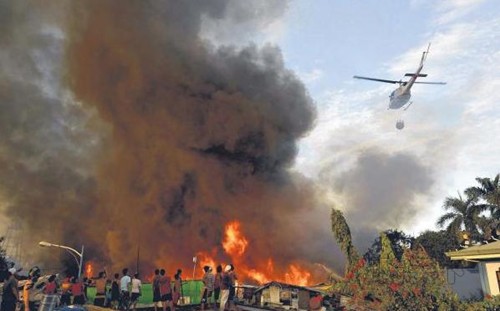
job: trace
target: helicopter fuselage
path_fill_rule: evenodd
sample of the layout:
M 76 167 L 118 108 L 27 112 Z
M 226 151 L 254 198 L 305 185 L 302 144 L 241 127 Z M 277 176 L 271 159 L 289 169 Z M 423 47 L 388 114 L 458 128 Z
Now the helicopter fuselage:
M 389 97 L 390 101 L 388 109 L 398 109 L 406 105 L 410 99 L 411 98 L 411 94 L 410 89 L 403 85 L 399 87 L 391 93 Z
M 389 97 L 389 104 L 388 109 L 396 110 L 404 107 L 404 111 L 408 109 L 412 102 L 410 102 L 411 94 L 411 88 L 415 83 L 424 84 L 444 85 L 447 82 L 426 82 L 416 81 L 418 77 L 425 77 L 428 75 L 421 73 L 427 56 L 429 52 L 430 46 L 430 42 L 427 48 L 427 50 L 423 52 L 420 61 L 418 68 L 415 72 L 407 73 L 403 76 L 410 77 L 408 81 L 383 79 L 378 78 L 374 78 L 362 76 L 353 76 L 353 78 L 393 84 L 399 84 L 399 87 L 392 92 Z M 402 126 L 404 127 L 404 123 Z

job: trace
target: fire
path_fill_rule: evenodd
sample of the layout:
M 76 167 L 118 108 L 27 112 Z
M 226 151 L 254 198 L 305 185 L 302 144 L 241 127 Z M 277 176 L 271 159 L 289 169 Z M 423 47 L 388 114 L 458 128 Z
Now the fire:
M 291 264 L 290 263 L 288 270 L 289 272 L 286 273 L 285 276 L 286 283 L 296 284 L 302 286 L 308 285 L 311 277 L 311 273 L 297 265 Z
M 250 269 L 252 270 L 247 271 L 248 277 L 256 281 L 260 284 L 263 284 L 268 282 L 271 281 L 264 273 L 256 271 L 255 269 Z
M 198 264 L 202 267 L 207 266 L 215 268 L 217 266 L 216 262 L 213 257 L 209 254 L 205 252 L 199 252 L 197 255 Z
M 91 278 L 93 275 L 93 269 L 92 262 L 91 264 L 90 262 L 86 264 L 85 273 L 86 277 Z
M 237 221 L 233 221 L 228 223 L 225 227 L 225 235 L 223 243 L 223 247 L 226 253 L 233 255 L 239 256 L 243 255 L 248 245 L 248 241 L 243 235 L 240 230 L 240 223 Z
M 240 280 L 252 280 L 260 284 L 264 284 L 273 280 L 303 286 L 310 285 L 312 280 L 312 275 L 307 269 L 296 262 L 288 265 L 285 270 L 279 272 L 275 271 L 275 265 L 272 258 L 268 258 L 260 262 L 256 263 L 254 267 L 249 267 L 245 262 L 243 257 L 249 246 L 249 241 L 244 235 L 241 229 L 241 223 L 235 220 L 226 224 L 222 246 L 226 254 L 231 258 L 231 262 L 237 267 L 237 273 Z M 198 265 L 202 267 L 206 265 L 215 268 L 218 262 L 216 259 L 217 249 L 213 249 L 211 253 L 205 252 L 197 252 Z

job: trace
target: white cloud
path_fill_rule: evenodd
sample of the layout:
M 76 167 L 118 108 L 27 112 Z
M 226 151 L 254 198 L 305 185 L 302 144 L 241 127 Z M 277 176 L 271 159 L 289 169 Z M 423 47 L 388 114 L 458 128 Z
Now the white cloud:
M 486 0 L 442 0 L 437 2 L 433 1 L 437 6 L 437 11 L 440 13 L 436 19 L 436 23 L 440 25 L 446 24 L 457 20 L 465 16 L 476 8 Z
M 299 76 L 302 81 L 307 84 L 311 84 L 315 82 L 320 80 L 324 75 L 324 71 L 318 68 L 315 68 L 308 72 L 299 73 Z

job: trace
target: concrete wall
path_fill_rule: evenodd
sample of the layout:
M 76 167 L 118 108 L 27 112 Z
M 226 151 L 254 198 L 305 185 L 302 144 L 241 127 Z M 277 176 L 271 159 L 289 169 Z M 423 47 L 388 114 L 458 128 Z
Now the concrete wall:
M 487 276 L 488 292 L 492 296 L 496 295 L 500 295 L 499 281 L 498 281 L 496 272 L 500 270 L 500 261 L 495 261 L 497 262 L 488 262 L 484 263 L 485 271 Z
M 470 269 L 447 269 L 446 274 L 448 283 L 454 292 L 457 293 L 461 300 L 470 299 L 479 299 L 483 297 L 483 292 L 481 284 L 481 280 L 478 268 L 474 268 Z

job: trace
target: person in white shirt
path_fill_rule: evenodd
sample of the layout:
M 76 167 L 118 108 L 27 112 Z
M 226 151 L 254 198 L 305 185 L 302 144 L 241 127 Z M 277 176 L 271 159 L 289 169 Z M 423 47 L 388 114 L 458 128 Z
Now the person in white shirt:
M 138 300 L 141 295 L 141 288 L 142 284 L 140 279 L 139 278 L 139 274 L 137 273 L 135 273 L 134 277 L 131 282 L 131 302 L 133 310 L 135 311 Z
M 131 278 L 128 274 L 128 268 L 124 268 L 122 272 L 123 272 L 123 276 L 120 281 L 121 296 L 120 303 L 120 309 L 123 310 L 129 310 L 130 294 L 129 286 L 131 282 Z

